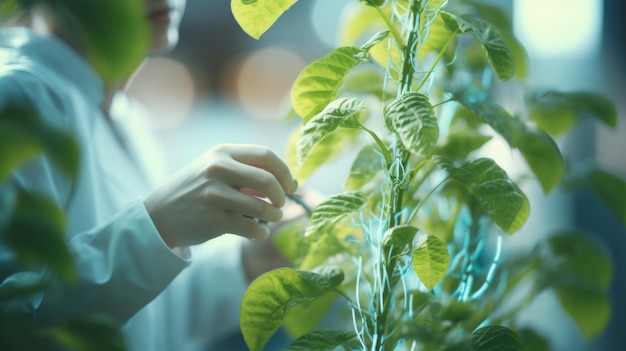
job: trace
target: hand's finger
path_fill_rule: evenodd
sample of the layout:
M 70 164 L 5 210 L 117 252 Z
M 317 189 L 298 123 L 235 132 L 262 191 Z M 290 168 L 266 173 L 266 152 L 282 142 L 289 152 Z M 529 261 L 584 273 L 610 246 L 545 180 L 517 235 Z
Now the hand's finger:
M 268 239 L 270 232 L 266 225 L 260 223 L 255 219 L 246 217 L 236 213 L 230 212 L 224 212 L 224 220 L 229 222 L 227 233 L 253 239 Z
M 282 207 L 285 203 L 285 193 L 279 181 L 268 171 L 245 164 L 234 162 L 229 168 L 227 178 L 225 180 L 238 189 L 250 189 L 261 195 L 260 197 L 267 197 L 271 203 L 278 207 Z
M 297 189 L 297 184 L 289 169 L 283 160 L 279 157 L 270 149 L 265 147 L 246 145 L 231 145 L 226 147 L 232 158 L 242 163 L 255 167 L 264 169 L 274 175 L 286 193 L 292 193 Z
M 274 222 L 279 221 L 282 217 L 282 210 L 263 200 L 243 193 L 228 186 L 224 186 L 219 188 L 208 190 L 206 194 L 207 207 L 221 208 L 230 212 L 239 214 L 267 222 Z

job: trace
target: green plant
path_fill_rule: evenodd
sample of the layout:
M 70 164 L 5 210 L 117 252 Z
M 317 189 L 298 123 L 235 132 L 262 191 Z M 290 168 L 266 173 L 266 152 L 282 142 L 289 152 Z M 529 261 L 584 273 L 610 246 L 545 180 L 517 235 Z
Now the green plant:
M 517 183 L 535 179 L 546 194 L 561 186 L 590 186 L 616 215 L 626 224 L 626 182 L 595 166 L 569 167 L 556 142 L 584 115 L 590 115 L 612 128 L 617 121 L 615 108 L 605 97 L 589 92 L 534 91 L 523 84 L 527 63 L 523 45 L 514 37 L 508 15 L 495 6 L 476 0 L 360 0 L 342 26 L 343 45 L 305 67 L 290 90 L 293 109 L 303 122 L 292 138 L 288 159 L 301 182 L 319 167 L 347 149 L 361 148 L 344 183 L 345 192 L 330 197 L 315 208 L 304 230 L 295 226 L 277 237 L 277 244 L 295 266 L 269 272 L 252 282 L 243 299 L 240 322 L 245 341 L 252 351 L 260 350 L 282 325 L 296 338 L 288 350 L 332 350 L 336 348 L 378 350 L 549 350 L 549 344 L 539 331 L 520 327 L 515 317 L 542 291 L 554 290 L 563 308 L 588 339 L 599 334 L 609 320 L 610 308 L 607 292 L 611 279 L 611 264 L 605 252 L 592 240 L 575 230 L 553 234 L 538 243 L 532 251 L 502 253 L 505 238 L 521 229 L 529 216 L 530 202 Z M 257 39 L 297 0 L 231 0 L 232 13 L 245 32 Z M 493 139 L 504 139 L 503 146 L 525 159 L 525 171 L 514 179 L 492 159 L 485 155 L 484 145 Z M 317 324 L 337 299 L 344 300 L 348 312 L 343 329 L 316 330 Z M 524 96 L 514 115 L 498 103 L 499 81 L 515 86 Z

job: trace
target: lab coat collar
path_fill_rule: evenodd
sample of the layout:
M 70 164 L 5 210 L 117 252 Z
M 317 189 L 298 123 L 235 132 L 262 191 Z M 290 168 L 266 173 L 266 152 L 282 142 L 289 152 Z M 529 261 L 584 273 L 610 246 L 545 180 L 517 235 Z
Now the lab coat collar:
M 7 63 L 43 65 L 74 84 L 91 101 L 97 106 L 101 105 L 104 100 L 104 83 L 100 77 L 87 61 L 68 45 L 57 37 L 38 33 L 26 28 L 7 28 L 0 31 L 0 50 L 8 50 L 9 59 Z

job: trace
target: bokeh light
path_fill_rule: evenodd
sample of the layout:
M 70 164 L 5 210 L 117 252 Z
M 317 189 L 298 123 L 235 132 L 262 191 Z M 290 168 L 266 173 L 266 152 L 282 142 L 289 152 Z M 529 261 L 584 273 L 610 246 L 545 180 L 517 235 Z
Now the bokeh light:
M 295 53 L 280 47 L 269 47 L 253 51 L 234 60 L 232 65 L 224 73 L 221 80 L 225 90 L 244 110 L 248 114 L 252 117 L 262 119 L 274 119 L 281 118 L 283 102 L 289 96 L 289 92 L 294 81 L 299 73 L 305 66 L 303 59 Z
M 129 93 L 142 103 L 147 109 L 156 129 L 172 128 L 182 123 L 187 117 L 194 101 L 195 88 L 191 75 L 185 65 L 173 59 L 165 57 L 154 57 L 149 59 L 135 76 L 131 82 L 128 89 Z

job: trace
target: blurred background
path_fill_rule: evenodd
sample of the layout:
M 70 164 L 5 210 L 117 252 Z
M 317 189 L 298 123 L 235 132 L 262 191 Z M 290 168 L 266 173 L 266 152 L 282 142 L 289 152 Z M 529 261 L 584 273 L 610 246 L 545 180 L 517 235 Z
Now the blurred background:
M 156 129 L 173 172 L 219 142 L 264 144 L 284 156 L 287 141 L 299 120 L 284 120 L 290 108 L 288 100 L 291 84 L 305 65 L 329 52 L 337 45 L 337 24 L 346 13 L 346 6 L 358 0 L 300 0 L 258 41 L 247 36 L 238 26 L 230 13 L 230 0 L 188 0 L 179 45 L 172 53 L 150 59 L 132 83 L 129 91 L 144 103 L 153 116 Z M 593 158 L 605 168 L 626 179 L 626 71 L 624 4 L 617 0 L 498 0 L 493 2 L 511 13 L 516 33 L 528 50 L 530 58 L 530 85 L 567 91 L 590 90 L 607 95 L 617 106 L 619 119 L 616 130 L 586 120 L 564 143 L 565 153 L 574 158 Z M 565 195 L 555 191 L 537 208 L 533 208 L 531 218 L 516 240 L 530 241 L 533 237 L 564 226 L 579 227 L 593 232 L 611 253 L 615 269 L 612 288 L 613 314 L 609 327 L 598 339 L 586 345 L 573 325 L 564 317 L 555 298 L 549 295 L 539 298 L 524 318 L 529 323 L 540 326 L 550 338 L 555 350 L 619 351 L 626 342 L 626 284 L 623 278 L 626 274 L 626 235 L 618 222 L 609 215 L 596 200 L 585 194 Z M 340 159 L 323 167 L 304 185 L 328 195 L 338 192 L 351 163 Z M 531 198 L 540 195 L 538 189 L 525 189 Z

